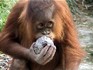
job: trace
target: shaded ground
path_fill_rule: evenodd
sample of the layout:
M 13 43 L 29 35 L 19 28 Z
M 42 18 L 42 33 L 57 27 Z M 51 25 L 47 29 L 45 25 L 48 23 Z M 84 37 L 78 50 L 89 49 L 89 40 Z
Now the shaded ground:
M 79 39 L 82 47 L 87 51 L 87 55 L 83 61 L 82 62 L 80 66 L 80 69 L 78 70 L 93 70 L 93 18 L 91 17 L 85 16 L 81 16 L 83 17 L 78 18 L 76 22 L 79 35 L 79 38 L 81 39 Z

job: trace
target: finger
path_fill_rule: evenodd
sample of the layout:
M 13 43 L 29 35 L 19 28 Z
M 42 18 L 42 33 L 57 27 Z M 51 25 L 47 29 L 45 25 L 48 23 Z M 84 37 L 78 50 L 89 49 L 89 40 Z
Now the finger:
M 34 54 L 35 55 L 36 55 L 34 51 L 34 48 L 35 42 L 31 45 L 30 50 L 30 52 Z
M 56 46 L 54 45 L 53 46 L 53 47 L 56 51 Z
M 53 58 L 55 54 L 55 50 L 52 55 L 52 57 L 51 55 L 49 59 L 46 59 L 48 60 L 43 63 L 44 65 L 51 61 Z
M 45 65 L 46 64 L 53 59 L 54 55 L 55 55 L 56 49 L 54 47 L 52 53 L 50 56 L 43 64 Z
M 45 56 L 43 58 L 44 64 L 48 59 L 49 61 L 49 59 L 53 52 L 53 47 L 50 47 L 50 48 L 47 52 Z
M 44 54 L 45 56 L 48 50 L 49 50 L 50 46 L 46 46 L 41 50 L 41 54 L 40 52 L 39 56 L 44 57 Z
M 55 49 L 56 49 L 56 47 L 53 43 L 51 46 Z
M 35 42 L 33 43 L 32 44 L 30 48 L 30 49 L 34 49 L 33 48 L 35 44 Z
M 37 55 L 37 59 L 34 59 L 38 62 L 36 63 L 42 64 L 43 62 L 43 58 L 47 51 L 48 51 L 49 47 L 50 46 L 45 46 L 40 53 L 40 54 Z
M 38 53 L 38 58 L 36 59 L 37 63 L 43 65 L 44 61 L 44 58 L 43 58 L 46 54 L 50 47 L 49 43 L 48 45 L 43 48 L 40 53 L 39 55 Z

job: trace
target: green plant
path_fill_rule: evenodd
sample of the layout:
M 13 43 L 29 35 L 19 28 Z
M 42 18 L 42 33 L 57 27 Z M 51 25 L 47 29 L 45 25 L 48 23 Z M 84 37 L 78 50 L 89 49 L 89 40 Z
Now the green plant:
M 8 15 L 10 12 L 10 10 L 14 4 L 17 0 L 0 0 L 0 31 L 1 31 L 6 21 L 6 19 Z

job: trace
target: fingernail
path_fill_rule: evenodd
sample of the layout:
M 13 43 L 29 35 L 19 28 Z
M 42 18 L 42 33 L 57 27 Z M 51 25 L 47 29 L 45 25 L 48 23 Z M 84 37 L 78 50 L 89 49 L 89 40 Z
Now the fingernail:
M 47 46 L 50 46 L 50 44 L 47 44 Z

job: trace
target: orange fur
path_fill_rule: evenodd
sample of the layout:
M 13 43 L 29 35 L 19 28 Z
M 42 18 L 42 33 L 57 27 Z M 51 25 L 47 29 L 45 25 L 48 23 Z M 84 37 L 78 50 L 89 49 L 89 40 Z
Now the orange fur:
M 55 38 L 57 41 L 57 43 L 55 43 L 58 49 L 56 55 L 55 53 L 54 59 L 44 66 L 38 65 L 40 64 L 31 63 L 32 70 L 39 70 L 37 69 L 44 70 L 53 70 L 57 68 L 59 70 L 77 70 L 78 67 L 81 60 L 84 55 L 84 53 L 80 47 L 76 30 L 70 11 L 66 2 L 66 0 L 53 0 L 56 10 L 54 17 L 54 21 L 55 21 L 53 32 L 54 31 Z M 8 41 L 12 41 L 12 35 L 14 35 L 14 40 L 17 36 L 18 38 L 21 46 L 18 47 L 22 48 L 20 47 L 30 48 L 30 47 L 33 42 L 35 35 L 34 37 L 34 33 L 32 29 L 31 30 L 32 25 L 31 24 L 33 23 L 28 20 L 28 15 L 27 17 L 26 13 L 28 2 L 31 0 L 24 0 L 22 3 L 21 0 L 15 5 L 15 6 L 12 10 L 9 16 L 5 26 L 0 36 L 1 40 L 0 38 L 0 46 L 3 46 L 1 47 L 0 48 L 1 50 L 6 53 L 12 55 L 11 53 L 7 53 L 6 50 L 6 46 L 8 46 L 5 44 L 8 44 Z M 14 56 L 21 56 L 19 55 L 18 55 L 14 53 Z M 3 48 L 4 46 L 5 48 Z M 13 42 L 14 44 L 14 41 Z

